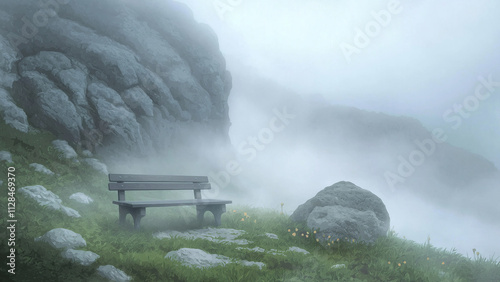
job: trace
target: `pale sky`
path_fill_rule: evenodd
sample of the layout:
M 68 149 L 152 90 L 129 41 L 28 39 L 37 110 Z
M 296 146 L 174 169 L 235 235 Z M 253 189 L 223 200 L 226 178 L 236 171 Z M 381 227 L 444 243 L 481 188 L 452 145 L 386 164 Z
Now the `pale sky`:
M 500 17 L 500 2 L 492 0 L 466 1 L 395 1 L 269 0 L 179 0 L 191 8 L 197 21 L 209 24 L 216 32 L 230 71 L 239 72 L 235 68 L 236 62 L 252 66 L 262 74 L 302 95 L 320 94 L 333 104 L 340 104 L 397 115 L 405 115 L 417 118 L 428 128 L 442 127 L 449 134 L 451 143 L 482 155 L 493 161 L 500 169 L 500 87 L 496 88 L 492 95 L 465 118 L 459 128 L 455 129 L 441 117 L 456 104 L 462 104 L 466 97 L 473 94 L 479 82 L 478 77 L 492 75 L 494 81 L 500 81 Z M 358 28 L 366 33 L 367 25 L 373 32 L 367 44 L 349 56 L 349 63 L 340 45 L 357 47 L 354 41 Z M 380 17 L 384 26 L 374 27 L 375 14 L 391 14 L 390 18 Z

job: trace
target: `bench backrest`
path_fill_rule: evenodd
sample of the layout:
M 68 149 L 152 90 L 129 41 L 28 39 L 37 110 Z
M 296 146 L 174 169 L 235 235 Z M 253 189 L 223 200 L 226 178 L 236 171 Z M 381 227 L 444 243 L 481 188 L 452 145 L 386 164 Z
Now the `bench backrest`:
M 195 199 L 201 199 L 201 190 L 211 189 L 211 187 L 207 176 L 185 176 L 163 175 L 147 175 L 125 174 L 109 174 L 109 180 L 108 189 L 112 191 L 118 191 L 118 201 L 125 201 L 125 191 L 136 191 L 159 190 L 194 190 L 194 195 Z

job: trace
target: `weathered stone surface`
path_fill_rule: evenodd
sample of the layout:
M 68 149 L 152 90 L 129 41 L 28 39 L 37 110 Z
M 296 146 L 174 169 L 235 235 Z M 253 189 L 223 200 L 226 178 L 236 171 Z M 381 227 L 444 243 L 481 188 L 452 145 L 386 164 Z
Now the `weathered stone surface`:
M 98 275 L 110 280 L 113 281 L 120 282 L 133 280 L 130 276 L 126 275 L 126 273 L 119 269 L 111 265 L 107 265 L 103 266 L 99 266 L 97 270 Z
M 158 232 L 152 235 L 159 239 L 167 238 L 169 239 L 177 237 L 185 238 L 194 240 L 195 239 L 202 239 L 207 240 L 218 243 L 225 243 L 242 245 L 246 245 L 252 242 L 245 239 L 236 239 L 240 236 L 246 232 L 242 230 L 229 229 L 225 228 L 208 228 L 206 229 L 202 229 L 192 230 L 184 232 L 180 232 L 171 230 L 162 232 Z
M 69 145 L 67 141 L 63 140 L 54 140 L 53 142 L 52 140 L 52 144 L 54 148 L 54 149 L 61 153 L 62 157 L 67 158 L 65 159 L 75 158 L 78 156 L 75 150 Z
M 44 165 L 36 163 L 31 163 L 29 166 L 35 169 L 35 171 L 50 175 L 54 175 L 56 174 L 49 169 L 44 166 Z
M 346 238 L 371 243 L 381 236 L 386 236 L 390 226 L 390 218 L 385 206 L 381 199 L 369 191 L 361 188 L 349 182 L 339 182 L 322 190 L 317 195 L 298 207 L 295 212 L 291 215 L 291 219 L 298 222 L 306 222 L 308 227 L 314 229 L 320 229 L 317 235 L 321 242 L 326 243 L 322 235 L 329 236 L 336 238 Z
M 0 151 L 0 161 L 4 161 L 8 163 L 13 163 L 12 158 L 12 156 L 10 152 L 4 151 Z
M 228 257 L 214 254 L 210 254 L 204 251 L 199 249 L 185 248 L 181 248 L 181 249 L 167 253 L 165 257 L 174 260 L 180 261 L 183 265 L 200 268 L 206 268 L 213 267 L 221 265 L 225 265 L 231 263 L 231 259 Z
M 261 269 L 266 265 L 261 262 L 255 262 L 243 260 L 239 260 L 228 258 L 230 257 L 215 254 L 211 254 L 199 249 L 185 248 L 181 248 L 180 250 L 170 252 L 164 257 L 169 259 L 178 261 L 187 266 L 199 268 L 208 268 L 217 266 L 221 265 L 223 266 L 230 263 L 237 263 L 241 264 L 245 266 L 257 266 Z
M 81 192 L 78 192 L 71 195 L 70 195 L 69 199 L 75 200 L 77 202 L 85 204 L 89 204 L 93 202 L 93 199 L 90 197 Z
M 28 119 L 27 121 L 27 116 L 23 109 L 19 108 L 15 103 L 8 92 L 4 88 L 0 87 L 0 113 L 4 119 L 5 123 L 20 131 L 24 132 L 28 132 L 29 126 Z
M 289 247 L 288 251 L 301 253 L 305 254 L 309 254 L 309 252 L 305 250 L 298 247 Z
M 271 239 L 276 239 L 276 240 L 280 238 L 275 234 L 271 233 L 265 233 L 264 235 Z
M 57 248 L 72 249 L 80 247 L 86 246 L 86 242 L 81 235 L 70 230 L 62 228 L 57 228 L 49 231 L 43 235 L 39 237 L 35 238 L 35 241 L 40 241 L 45 242 L 51 245 L 52 247 Z
M 90 265 L 96 261 L 100 256 L 90 251 L 75 250 L 71 249 L 67 249 L 61 253 L 62 257 L 70 260 L 75 263 L 86 266 Z
M 25 195 L 33 199 L 38 202 L 41 206 L 45 206 L 55 210 L 59 210 L 63 212 L 67 215 L 73 217 L 81 217 L 79 213 L 75 210 L 62 205 L 62 201 L 59 196 L 48 190 L 44 187 L 40 185 L 33 186 L 29 186 L 23 187 L 19 190 L 20 193 Z
M 94 158 L 87 158 L 82 161 L 86 163 L 96 170 L 106 175 L 108 174 L 107 166 L 98 160 Z
M 156 1 L 138 4 L 132 1 L 97 0 L 73 1 L 59 5 L 55 10 L 45 10 L 51 15 L 45 26 L 36 30 L 35 35 L 28 41 L 13 48 L 6 35 L 19 33 L 19 26 L 11 23 L 22 23 L 24 15 L 32 15 L 40 11 L 38 0 L 17 1 L 7 0 L 0 2 L 0 93 L 0 111 L 7 124 L 26 133 L 29 125 L 51 131 L 60 139 L 69 141 L 72 146 L 82 146 L 82 149 L 109 151 L 111 156 L 130 153 L 141 155 L 176 145 L 174 141 L 182 145 L 182 140 L 170 138 L 178 133 L 170 129 L 175 126 L 204 128 L 206 135 L 217 131 L 221 140 L 229 141 L 227 134 L 229 126 L 227 99 L 231 88 L 231 76 L 226 70 L 225 61 L 219 49 L 217 37 L 207 25 L 197 23 L 187 7 L 174 1 Z M 204 133 L 197 131 L 197 136 Z

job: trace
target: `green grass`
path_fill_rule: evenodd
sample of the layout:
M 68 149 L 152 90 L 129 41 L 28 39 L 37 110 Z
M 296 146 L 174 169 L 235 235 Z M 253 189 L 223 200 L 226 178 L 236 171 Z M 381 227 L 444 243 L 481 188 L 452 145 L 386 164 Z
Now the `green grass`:
M 34 201 L 16 192 L 16 276 L 9 275 L 4 261 L 0 265 L 0 281 L 29 281 L 106 281 L 95 274 L 97 266 L 110 264 L 124 271 L 136 281 L 500 281 L 500 262 L 482 257 L 467 258 L 455 252 L 436 248 L 427 243 L 420 244 L 401 238 L 393 232 L 386 238 L 380 238 L 373 246 L 354 242 L 349 238 L 330 238 L 334 243 L 324 249 L 316 240 L 314 231 L 290 221 L 287 216 L 275 211 L 241 206 L 229 205 L 222 219 L 222 228 L 233 228 L 247 231 L 241 238 L 253 241 L 247 248 L 258 246 L 267 250 L 274 249 L 285 251 L 292 245 L 308 250 L 311 255 L 289 252 L 284 256 L 238 250 L 236 245 L 213 243 L 205 240 L 167 239 L 158 240 L 152 237 L 152 233 L 169 229 L 184 230 L 196 228 L 194 207 L 164 208 L 150 208 L 141 223 L 142 229 L 138 232 L 133 230 L 130 215 L 126 227 L 118 226 L 118 208 L 110 202 L 116 199 L 116 193 L 107 190 L 107 177 L 82 164 L 62 159 L 49 146 L 54 137 L 46 132 L 24 134 L 14 130 L 2 123 L 0 127 L 0 150 L 7 150 L 13 154 L 17 188 L 32 185 L 41 185 L 60 196 L 64 205 L 78 210 L 82 218 L 70 218 L 62 213 L 41 207 Z M 100 257 L 93 265 L 85 267 L 70 263 L 60 257 L 60 250 L 55 250 L 44 243 L 34 242 L 34 238 L 42 235 L 54 228 L 66 228 L 82 235 L 88 245 L 81 249 L 96 252 Z M 261 269 L 234 264 L 207 269 L 193 269 L 163 258 L 169 252 L 183 247 L 196 248 L 237 259 L 264 262 L 266 267 Z M 0 179 L 4 181 L 0 195 L 0 209 L 2 213 L 0 221 L 0 249 L 5 261 L 7 251 L 6 214 L 7 206 L 6 173 L 9 165 L 0 161 Z M 74 192 L 84 192 L 96 201 L 90 205 L 80 204 L 67 199 Z M 33 171 L 28 165 L 33 162 L 41 163 L 59 175 L 49 176 Z M 36 149 L 32 152 L 26 152 L 22 146 L 12 146 L 14 136 Z M 280 239 L 274 240 L 261 235 L 267 232 L 277 234 Z M 209 225 L 214 220 L 207 212 L 205 220 Z M 336 264 L 346 264 L 345 268 L 330 268 Z M 158 194 L 149 194 L 143 196 L 153 198 Z M 177 198 L 183 195 L 174 194 Z M 131 198 L 139 196 L 131 194 Z

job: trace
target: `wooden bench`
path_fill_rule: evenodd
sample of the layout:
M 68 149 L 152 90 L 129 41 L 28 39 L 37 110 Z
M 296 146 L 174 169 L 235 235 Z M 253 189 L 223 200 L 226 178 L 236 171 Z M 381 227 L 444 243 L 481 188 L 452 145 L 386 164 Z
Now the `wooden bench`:
M 205 211 L 210 211 L 214 215 L 216 227 L 221 224 L 221 216 L 226 210 L 226 204 L 230 204 L 233 202 L 227 200 L 205 199 L 201 199 L 201 190 L 212 189 L 207 176 L 182 176 L 160 175 L 144 175 L 122 174 L 109 174 L 109 181 L 108 188 L 112 191 L 118 191 L 118 201 L 112 201 L 119 206 L 119 223 L 124 225 L 126 216 L 129 212 L 133 217 L 135 230 L 140 228 L 140 221 L 146 214 L 146 207 L 166 207 L 192 205 L 196 205 L 198 223 L 202 224 Z M 194 199 L 184 200 L 166 200 L 144 201 L 126 201 L 125 196 L 125 191 L 147 191 L 150 190 L 194 190 Z

